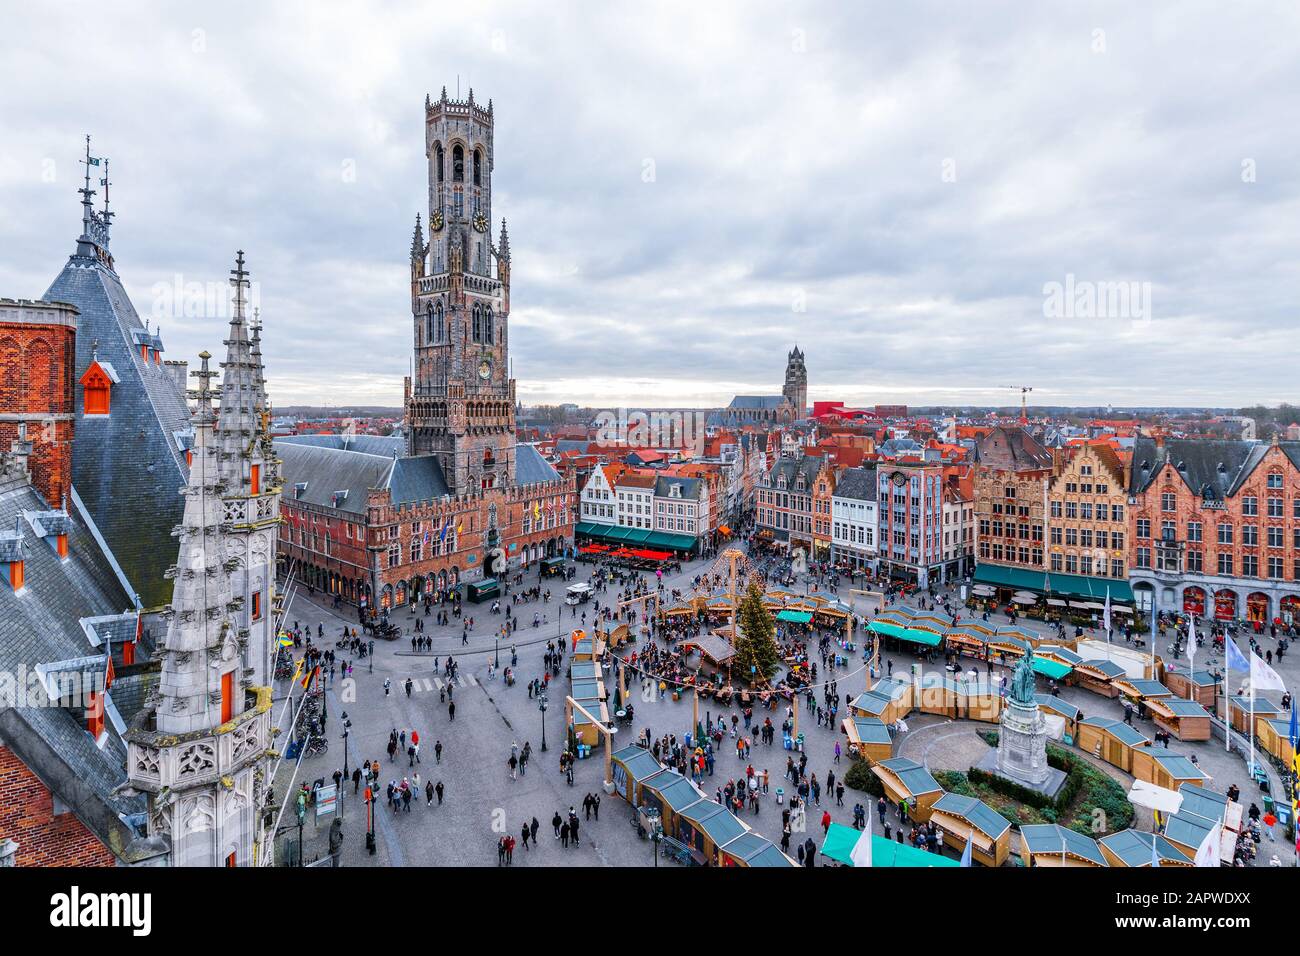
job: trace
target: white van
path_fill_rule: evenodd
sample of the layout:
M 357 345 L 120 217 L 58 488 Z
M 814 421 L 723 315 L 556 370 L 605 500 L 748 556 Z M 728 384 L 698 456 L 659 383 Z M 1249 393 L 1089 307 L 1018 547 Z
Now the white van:
M 565 603 L 572 606 L 587 602 L 593 594 L 593 590 L 588 583 L 576 583 L 567 587 L 566 592 Z

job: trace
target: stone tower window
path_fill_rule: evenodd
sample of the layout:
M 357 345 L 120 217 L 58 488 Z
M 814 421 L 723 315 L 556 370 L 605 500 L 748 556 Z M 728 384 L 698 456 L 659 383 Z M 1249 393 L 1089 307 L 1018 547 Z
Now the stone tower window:
M 473 184 L 476 186 L 481 186 L 481 164 L 482 154 L 481 150 L 476 148 L 473 155 Z
M 464 151 L 462 146 L 458 144 L 453 147 L 452 160 L 452 176 L 453 182 L 464 182 Z
M 442 145 L 439 143 L 435 145 L 436 182 L 441 183 L 444 181 L 444 153 Z

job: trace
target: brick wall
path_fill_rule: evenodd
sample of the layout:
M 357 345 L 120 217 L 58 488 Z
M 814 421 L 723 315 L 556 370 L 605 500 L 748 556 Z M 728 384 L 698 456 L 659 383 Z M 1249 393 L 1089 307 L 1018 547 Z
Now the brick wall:
M 81 866 L 108 867 L 116 864 L 113 855 L 70 811 L 55 815 L 53 797 L 41 782 L 11 750 L 0 745 L 0 836 L 14 839 L 18 844 L 17 866 Z
M 18 435 L 20 422 L 27 425 L 27 439 L 34 444 L 29 464 L 34 484 L 52 507 L 58 508 L 71 483 L 71 455 L 75 352 L 75 310 L 46 303 L 28 303 L 15 300 L 0 300 L 0 450 L 7 450 Z

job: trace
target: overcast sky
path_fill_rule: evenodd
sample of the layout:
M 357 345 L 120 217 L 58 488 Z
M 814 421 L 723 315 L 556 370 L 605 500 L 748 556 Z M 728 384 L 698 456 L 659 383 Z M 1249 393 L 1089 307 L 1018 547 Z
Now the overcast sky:
M 159 314 L 169 359 L 221 348 L 226 277 L 236 248 L 244 248 L 259 294 L 269 381 L 275 403 L 399 404 L 411 350 L 408 255 L 414 215 L 425 208 L 424 95 L 469 90 L 496 107 L 494 216 L 509 219 L 513 264 L 511 352 L 521 400 L 606 405 L 720 405 L 734 394 L 779 392 L 787 349 L 797 342 L 807 355 L 811 397 L 862 403 L 1015 403 L 1010 386 L 1032 385 L 1037 403 L 1234 405 L 1295 401 L 1300 296 L 1300 9 L 1294 4 L 695 3 L 564 3 L 223 3 L 206 14 L 171 4 L 8 5 L 0 47 L 0 296 L 40 296 L 62 266 L 80 228 L 78 160 L 86 132 L 111 165 L 116 265 L 143 316 Z

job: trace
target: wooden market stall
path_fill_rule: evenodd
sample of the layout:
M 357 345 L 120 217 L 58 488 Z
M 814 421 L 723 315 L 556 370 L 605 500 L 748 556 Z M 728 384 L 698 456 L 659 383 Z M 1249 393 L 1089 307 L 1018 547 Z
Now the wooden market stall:
M 989 637 L 987 641 L 987 654 L 992 663 L 1000 666 L 1013 667 L 1023 657 L 1032 650 L 1032 644 L 1013 633 L 1002 633 L 1004 629 L 999 628 L 999 632 Z
M 932 805 L 945 793 L 927 768 L 907 758 L 898 757 L 883 761 L 871 767 L 871 771 L 880 779 L 887 799 L 894 803 L 907 802 L 911 818 L 924 823 L 929 819 Z
M 679 812 L 706 798 L 703 792 L 689 780 L 674 771 L 666 769 L 642 781 L 640 793 L 642 806 L 649 807 L 658 813 L 665 833 L 672 834 L 679 832 Z
M 798 867 L 797 863 L 781 851 L 778 846 L 750 829 L 720 848 L 719 853 L 720 866 L 727 867 L 765 868 L 770 867 Z
M 576 629 L 571 632 L 571 662 L 597 662 L 603 657 L 605 649 L 605 642 L 601 637 L 589 635 L 584 630 Z
M 1118 696 L 1119 690 L 1112 684 L 1116 679 L 1125 677 L 1127 673 L 1124 667 L 1112 661 L 1103 659 L 1085 659 L 1074 667 L 1073 674 L 1077 683 L 1087 690 L 1112 699 Z
M 1136 779 L 1143 780 L 1165 789 L 1177 791 L 1185 784 L 1193 784 L 1203 786 L 1208 782 L 1209 777 L 1185 756 L 1170 752 L 1162 747 L 1136 748 L 1133 752 L 1132 773 Z
M 612 754 L 613 778 L 615 786 L 615 793 L 621 796 L 634 807 L 643 805 L 642 798 L 642 784 L 665 769 L 649 750 L 639 745 L 630 745 Z
M 1156 726 L 1180 740 L 1191 741 L 1202 741 L 1211 739 L 1211 714 L 1200 704 L 1194 701 L 1174 697 L 1147 700 L 1146 705 Z
M 1290 738 L 1290 720 L 1278 717 L 1259 717 L 1256 721 L 1256 743 L 1259 748 L 1280 760 L 1287 768 L 1292 766 L 1294 752 Z
M 1153 842 L 1156 865 L 1163 867 L 1192 867 L 1194 862 L 1187 855 L 1161 835 L 1129 828 L 1100 838 L 1098 842 L 1102 853 L 1111 867 L 1129 867 L 1134 868 L 1149 867 L 1153 866 Z
M 1220 821 L 1220 818 L 1208 818 L 1192 812 L 1181 810 L 1169 817 L 1165 824 L 1164 835 L 1167 841 L 1189 858 L 1194 860 L 1197 852 L 1207 836 Z M 1227 861 L 1231 863 L 1232 851 L 1229 847 Z M 1221 849 L 1220 861 L 1225 863 Z M 1231 839 L 1235 840 L 1235 835 L 1231 835 Z
M 1061 698 L 1047 693 L 1037 693 L 1035 697 L 1041 709 L 1048 713 L 1060 716 L 1065 722 L 1063 742 L 1067 744 L 1072 744 L 1077 740 L 1078 730 L 1077 724 L 1083 712 L 1076 706 Z
M 1235 696 L 1229 699 L 1230 722 L 1233 729 L 1242 734 L 1249 734 L 1251 730 L 1252 706 L 1251 698 L 1243 696 Z M 1270 698 L 1258 696 L 1253 699 L 1253 716 L 1257 724 L 1259 718 L 1279 718 L 1285 713 L 1280 704 Z
M 890 679 L 882 679 L 870 690 L 865 692 L 850 703 L 850 710 L 853 715 L 876 717 L 888 724 L 892 725 L 912 711 L 913 690 L 910 684 Z
M 945 844 L 960 855 L 964 851 L 969 835 L 972 860 L 986 866 L 1002 866 L 1010 856 L 1011 844 L 1011 824 L 1005 817 L 977 798 L 946 792 L 932 805 L 930 821 L 942 828 Z
M 966 656 L 979 660 L 985 660 L 987 655 L 987 638 L 993 634 L 991 629 L 980 626 L 973 622 L 968 622 L 953 626 L 944 633 L 945 646 L 949 652 Z
M 1158 680 L 1145 678 L 1132 678 L 1125 676 L 1112 681 L 1113 687 L 1118 691 L 1121 698 L 1125 698 L 1137 705 L 1149 706 L 1151 701 L 1173 697 L 1173 692 Z
M 1137 730 L 1119 720 L 1106 717 L 1095 716 L 1082 718 L 1077 723 L 1078 732 L 1076 742 L 1079 748 L 1129 773 L 1133 773 L 1134 751 L 1150 747 L 1151 741 Z
M 997 722 L 1001 715 L 1003 700 L 995 684 L 981 677 L 969 681 L 953 677 L 941 671 L 925 671 L 913 689 L 913 709 L 925 713 L 956 719 L 964 719 Z
M 842 727 L 848 739 L 849 754 L 856 754 L 870 765 L 890 758 L 892 754 L 892 737 L 888 725 L 878 718 L 853 714 L 842 721 Z
M 1213 710 L 1216 706 L 1221 680 L 1208 670 L 1196 670 L 1189 673 L 1187 668 L 1176 663 L 1169 663 L 1164 666 L 1164 682 L 1174 696 L 1193 700 L 1208 709 Z
M 677 828 L 674 834 L 678 840 L 702 854 L 707 865 L 722 865 L 719 852 L 720 847 L 734 840 L 750 830 L 732 812 L 708 797 L 677 812 Z
M 1073 830 L 1056 824 L 1034 824 L 1020 826 L 1021 858 L 1025 865 L 1031 867 L 1105 867 L 1109 865 L 1097 841 Z

